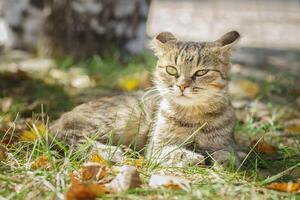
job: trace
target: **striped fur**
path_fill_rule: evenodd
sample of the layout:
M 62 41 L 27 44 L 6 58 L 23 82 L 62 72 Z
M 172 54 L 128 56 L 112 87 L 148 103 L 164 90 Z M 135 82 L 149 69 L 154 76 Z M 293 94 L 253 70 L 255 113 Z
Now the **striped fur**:
M 97 140 L 102 143 L 112 141 L 113 145 L 123 144 L 127 146 L 135 146 L 139 150 L 145 150 L 147 145 L 147 158 L 153 158 L 166 165 L 185 166 L 189 164 L 201 163 L 204 159 L 200 152 L 214 152 L 215 158 L 221 162 L 225 162 L 229 159 L 228 154 L 235 146 L 233 132 L 235 117 L 228 94 L 228 78 L 230 67 L 230 50 L 240 36 L 234 31 L 226 34 L 217 41 L 203 43 L 178 41 L 171 33 L 165 32 L 158 35 L 152 42 L 155 54 L 158 58 L 156 69 L 154 75 L 155 88 L 151 90 L 142 98 L 137 95 L 123 95 L 103 99 L 78 106 L 72 111 L 63 115 L 51 128 L 52 133 L 59 132 L 60 137 L 74 138 L 69 143 L 75 143 L 97 132 Z M 171 75 L 167 69 L 168 65 L 173 70 Z M 115 136 L 111 140 L 111 133 Z

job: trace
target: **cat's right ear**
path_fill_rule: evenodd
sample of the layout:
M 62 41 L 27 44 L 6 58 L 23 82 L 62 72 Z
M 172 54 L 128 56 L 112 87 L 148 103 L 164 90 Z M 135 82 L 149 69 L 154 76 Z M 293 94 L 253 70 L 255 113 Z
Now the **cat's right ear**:
M 154 52 L 156 56 L 160 56 L 164 54 L 164 53 L 170 49 L 170 42 L 173 42 L 177 40 L 173 34 L 169 32 L 161 32 L 153 39 L 151 43 L 151 47 Z

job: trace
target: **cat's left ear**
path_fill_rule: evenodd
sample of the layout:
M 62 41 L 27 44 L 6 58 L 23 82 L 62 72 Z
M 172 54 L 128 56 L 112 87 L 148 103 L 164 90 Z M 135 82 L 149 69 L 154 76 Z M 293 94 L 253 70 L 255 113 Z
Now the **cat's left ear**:
M 223 53 L 230 52 L 230 51 L 234 45 L 235 46 L 238 41 L 239 41 L 240 35 L 237 31 L 230 31 L 222 36 L 222 37 L 215 41 L 215 42 L 219 48 L 219 50 Z

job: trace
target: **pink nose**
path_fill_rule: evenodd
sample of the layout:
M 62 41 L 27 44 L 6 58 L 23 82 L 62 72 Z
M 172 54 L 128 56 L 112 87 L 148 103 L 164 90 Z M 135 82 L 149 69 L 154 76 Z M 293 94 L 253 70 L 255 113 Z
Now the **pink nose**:
M 177 84 L 177 85 L 179 88 L 182 93 L 185 89 L 185 88 L 189 87 L 189 84 L 185 83 L 181 83 L 183 84 Z

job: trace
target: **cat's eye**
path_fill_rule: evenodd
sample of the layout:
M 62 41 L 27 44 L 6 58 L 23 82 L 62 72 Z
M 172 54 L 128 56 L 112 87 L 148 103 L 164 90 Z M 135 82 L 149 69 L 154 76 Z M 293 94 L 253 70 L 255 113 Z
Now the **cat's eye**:
M 202 76 L 208 73 L 210 71 L 207 69 L 202 69 L 204 70 L 199 70 L 194 73 L 194 76 L 199 76 L 197 77 Z
M 172 66 L 166 66 L 166 71 L 169 75 L 174 76 L 178 76 L 178 72 L 176 68 Z

